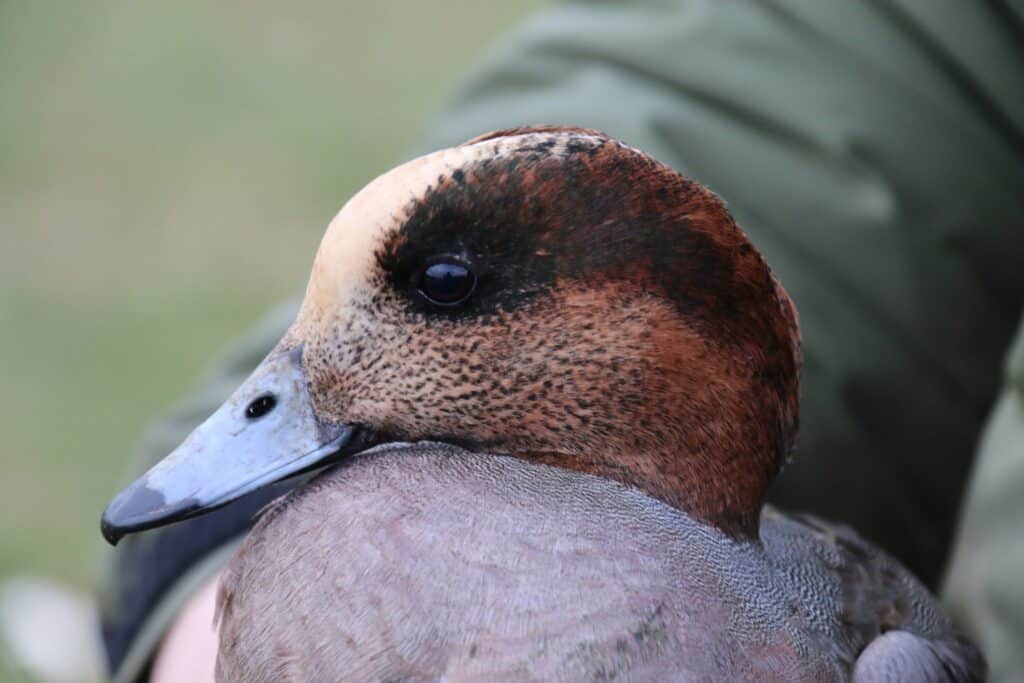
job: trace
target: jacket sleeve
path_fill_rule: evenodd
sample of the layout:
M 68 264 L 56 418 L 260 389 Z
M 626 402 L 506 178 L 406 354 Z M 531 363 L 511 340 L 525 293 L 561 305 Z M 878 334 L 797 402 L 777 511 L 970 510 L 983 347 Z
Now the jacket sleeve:
M 1024 320 L 1007 361 L 1004 385 L 984 431 L 964 505 L 960 528 L 942 594 L 954 615 L 973 636 L 989 657 L 992 681 L 1010 680 L 1024 672 L 1024 581 L 1021 573 L 1024 568 L 1024 325 Z

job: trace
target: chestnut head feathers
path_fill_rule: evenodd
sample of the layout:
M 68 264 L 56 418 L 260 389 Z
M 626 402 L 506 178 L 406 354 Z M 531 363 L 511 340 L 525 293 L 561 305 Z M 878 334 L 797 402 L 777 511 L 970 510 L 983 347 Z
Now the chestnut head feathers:
M 103 522 L 109 537 L 194 514 L 292 472 L 381 441 L 434 440 L 602 475 L 634 486 L 732 534 L 754 536 L 765 490 L 794 442 L 798 416 L 799 339 L 794 307 L 762 258 L 713 193 L 639 151 L 594 131 L 574 128 L 536 127 L 495 132 L 410 162 L 374 180 L 345 205 L 324 234 L 299 317 L 266 362 L 279 364 L 255 375 L 170 458 L 175 470 L 208 466 L 195 464 L 211 433 L 229 429 L 255 400 L 297 406 L 308 442 L 301 447 L 272 443 L 274 454 L 231 474 L 231 484 L 197 492 L 171 481 L 170 467 L 133 485 L 146 504 L 112 503 Z M 210 457 L 224 463 L 232 449 L 222 449 Z

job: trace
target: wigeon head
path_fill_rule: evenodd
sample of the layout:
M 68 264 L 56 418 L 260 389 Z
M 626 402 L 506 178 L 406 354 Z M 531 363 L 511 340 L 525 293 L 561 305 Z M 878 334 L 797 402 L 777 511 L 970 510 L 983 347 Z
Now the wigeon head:
M 634 148 L 589 129 L 534 127 L 492 133 L 406 163 L 371 182 L 342 208 L 323 236 L 299 316 L 279 344 L 233 395 L 176 450 L 119 495 L 104 512 L 103 531 L 109 540 L 211 510 L 269 483 L 389 441 L 438 441 L 604 476 L 638 488 L 736 537 L 754 537 L 765 492 L 793 444 L 798 422 L 799 335 L 794 307 L 765 262 L 715 194 Z

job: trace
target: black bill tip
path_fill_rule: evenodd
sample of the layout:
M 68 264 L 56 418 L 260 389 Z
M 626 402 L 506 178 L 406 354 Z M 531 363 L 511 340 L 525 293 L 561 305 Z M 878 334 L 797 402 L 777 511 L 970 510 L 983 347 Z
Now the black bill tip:
M 120 493 L 107 507 L 102 514 L 100 526 L 102 535 L 114 547 L 127 534 L 160 526 L 192 516 L 202 508 L 196 499 L 188 499 L 169 506 L 164 494 L 148 487 L 144 480 L 140 480 Z

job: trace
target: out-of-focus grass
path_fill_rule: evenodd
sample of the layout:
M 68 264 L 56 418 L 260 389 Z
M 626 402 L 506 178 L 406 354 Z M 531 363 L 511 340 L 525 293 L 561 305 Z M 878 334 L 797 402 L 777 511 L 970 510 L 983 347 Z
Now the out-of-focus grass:
M 482 3 L 465 0 L 420 0 L 397 3 L 301 2 L 136 2 L 117 0 L 76 3 L 41 1 L 0 3 L 0 382 L 0 498 L 0 576 L 24 572 L 45 575 L 88 589 L 94 574 L 100 510 L 116 488 L 146 421 L 173 403 L 234 335 L 282 296 L 301 292 L 315 247 L 329 218 L 355 189 L 402 157 L 421 125 L 497 33 L 538 3 Z

